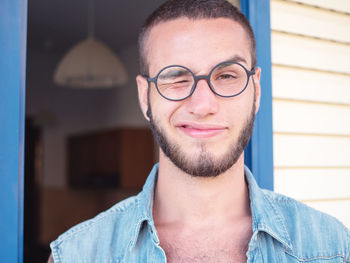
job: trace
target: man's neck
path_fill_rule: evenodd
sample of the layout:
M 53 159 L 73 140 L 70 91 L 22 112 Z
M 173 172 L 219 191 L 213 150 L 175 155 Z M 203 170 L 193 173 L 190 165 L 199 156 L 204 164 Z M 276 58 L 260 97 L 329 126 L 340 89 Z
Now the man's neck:
M 158 180 L 156 185 L 153 212 L 153 214 L 156 225 L 180 225 L 187 228 L 209 225 L 225 225 L 239 221 L 243 218 L 250 217 L 250 208 L 248 191 L 244 176 L 244 164 L 243 153 L 236 164 L 223 174 L 212 178 L 207 178 L 193 177 L 185 173 L 174 165 L 170 160 L 161 153 L 160 156 Z

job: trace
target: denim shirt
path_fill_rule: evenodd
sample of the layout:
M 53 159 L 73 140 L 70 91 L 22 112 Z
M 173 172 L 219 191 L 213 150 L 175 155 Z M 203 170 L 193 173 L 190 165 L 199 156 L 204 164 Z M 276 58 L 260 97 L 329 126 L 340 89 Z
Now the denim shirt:
M 248 168 L 245 168 L 245 175 L 249 190 L 250 204 L 252 216 L 252 227 L 253 233 L 246 253 L 248 262 L 266 262 L 270 263 L 297 262 L 320 263 L 350 262 L 350 232 L 335 218 L 315 210 L 293 199 L 259 188 Z M 113 262 L 133 263 L 146 262 L 159 263 L 166 262 L 166 256 L 164 251 L 161 247 L 152 216 L 152 210 L 154 189 L 158 174 L 158 165 L 155 164 L 142 190 L 137 196 L 131 197 L 118 203 L 108 210 L 85 222 L 81 223 L 67 231 L 50 244 L 53 257 L 55 263 L 80 262 Z

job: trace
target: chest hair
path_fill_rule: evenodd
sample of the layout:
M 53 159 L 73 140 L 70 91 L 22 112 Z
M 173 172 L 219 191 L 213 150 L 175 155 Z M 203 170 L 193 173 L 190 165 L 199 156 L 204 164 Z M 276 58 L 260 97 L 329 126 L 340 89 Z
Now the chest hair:
M 232 262 L 238 263 L 247 262 L 246 253 L 251 235 L 238 235 L 234 236 L 228 235 L 214 236 L 213 233 L 204 235 L 202 234 L 190 236 L 186 235 L 182 236 L 174 233 L 173 235 L 160 235 L 161 246 L 165 251 L 167 258 L 167 262 L 172 263 L 176 262 L 177 263 L 219 263 L 223 262 L 227 263 Z

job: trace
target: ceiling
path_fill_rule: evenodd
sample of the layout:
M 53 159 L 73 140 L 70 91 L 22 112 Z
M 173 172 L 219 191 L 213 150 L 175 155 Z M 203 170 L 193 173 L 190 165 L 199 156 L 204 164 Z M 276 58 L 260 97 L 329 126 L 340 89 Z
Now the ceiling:
M 28 0 L 28 49 L 42 50 L 48 52 L 65 52 L 73 45 L 82 40 L 87 36 L 88 18 L 88 0 L 61 0 L 57 1 L 37 0 Z M 128 46 L 136 44 L 139 29 L 147 16 L 158 6 L 165 0 L 95 0 L 95 34 L 96 38 L 104 42 L 116 51 Z

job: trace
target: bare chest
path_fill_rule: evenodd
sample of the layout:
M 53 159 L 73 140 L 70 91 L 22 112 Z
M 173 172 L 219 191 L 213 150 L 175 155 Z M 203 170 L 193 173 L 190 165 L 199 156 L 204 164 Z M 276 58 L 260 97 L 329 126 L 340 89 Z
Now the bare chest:
M 177 263 L 216 263 L 224 263 L 234 262 L 241 263 L 246 262 L 246 248 L 242 247 L 214 246 L 204 246 L 199 243 L 188 246 L 184 246 L 178 243 L 164 243 L 161 245 L 165 252 L 167 257 L 167 262 L 172 263 L 176 262 Z
M 250 237 L 252 235 L 240 235 L 232 236 L 228 234 L 218 235 L 211 233 L 187 235 L 183 235 L 175 233 L 171 235 L 168 233 L 160 233 L 160 238 L 161 246 L 165 252 L 167 257 L 167 262 L 172 263 L 174 262 L 179 263 L 194 263 L 201 262 L 210 263 L 214 262 L 217 263 L 226 262 L 224 263 L 234 262 L 239 263 L 247 261 L 246 254 Z

